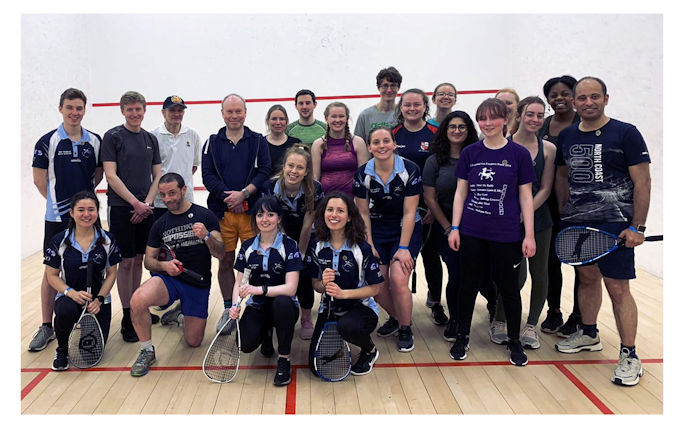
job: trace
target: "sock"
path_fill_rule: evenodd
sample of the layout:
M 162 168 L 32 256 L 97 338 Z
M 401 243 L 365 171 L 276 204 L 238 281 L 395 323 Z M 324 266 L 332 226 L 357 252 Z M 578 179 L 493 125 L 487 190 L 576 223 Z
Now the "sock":
M 593 338 L 596 338 L 598 331 L 597 326 L 596 324 L 590 325 L 586 325 L 582 323 L 581 322 L 580 327 L 582 330 L 584 335 L 587 335 Z
M 148 340 L 150 341 L 141 342 L 141 350 L 154 351 L 154 347 L 152 343 L 152 340 Z
M 46 326 L 47 327 L 52 328 L 52 323 L 50 322 L 46 322 L 42 324 L 42 326 Z
M 635 346 L 625 346 L 625 345 L 621 343 L 620 348 L 621 350 L 626 349 L 629 351 L 629 358 L 638 358 L 638 355 L 637 357 Z
M 128 325 L 132 326 L 132 321 L 130 315 L 130 308 L 122 308 L 122 313 L 123 311 L 122 318 L 122 324 L 125 323 Z
M 232 300 L 225 300 L 223 301 L 224 305 L 224 309 L 230 309 L 232 305 Z

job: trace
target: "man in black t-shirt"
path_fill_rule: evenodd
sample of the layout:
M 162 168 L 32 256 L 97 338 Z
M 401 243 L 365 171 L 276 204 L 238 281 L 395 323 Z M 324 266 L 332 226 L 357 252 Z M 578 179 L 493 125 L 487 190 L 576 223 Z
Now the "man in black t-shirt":
M 164 310 L 174 303 L 176 299 L 180 299 L 180 311 L 183 316 L 184 339 L 190 347 L 198 347 L 203 339 L 208 313 L 208 304 L 211 281 L 211 256 L 221 259 L 224 255 L 224 245 L 219 229 L 218 219 L 212 212 L 203 207 L 191 203 L 185 199 L 187 189 L 182 177 L 176 173 L 167 173 L 159 180 L 159 193 L 168 211 L 154 223 L 150 232 L 145 253 L 145 267 L 153 273 L 151 278 L 145 282 L 136 290 L 131 299 L 131 318 L 137 335 L 141 342 L 141 350 L 138 358 L 131 368 L 131 376 L 142 376 L 149 372 L 150 365 L 155 359 L 155 351 L 151 338 L 151 321 L 148 315 L 149 306 L 161 306 Z M 176 254 L 174 259 L 169 261 L 159 261 L 161 246 L 168 246 Z M 201 276 L 201 280 L 196 279 L 183 272 L 184 269 L 191 270 Z

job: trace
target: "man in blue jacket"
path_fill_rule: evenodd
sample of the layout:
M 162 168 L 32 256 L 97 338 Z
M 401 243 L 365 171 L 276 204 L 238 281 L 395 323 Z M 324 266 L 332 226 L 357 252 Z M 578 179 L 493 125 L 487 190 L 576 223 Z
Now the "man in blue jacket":
M 221 111 L 225 126 L 207 140 L 202 150 L 202 174 L 203 182 L 209 193 L 206 206 L 220 219 L 220 228 L 226 252 L 219 264 L 218 279 L 224 301 L 224 312 L 217 326 L 217 332 L 228 318 L 228 311 L 231 306 L 232 291 L 235 280 L 233 269 L 238 239 L 243 243 L 257 234 L 251 227 L 251 214 L 254 209 L 253 205 L 258 198 L 258 191 L 271 172 L 271 164 L 267 141 L 263 135 L 252 131 L 244 125 L 247 110 L 244 98 L 236 94 L 229 94 L 223 99 Z

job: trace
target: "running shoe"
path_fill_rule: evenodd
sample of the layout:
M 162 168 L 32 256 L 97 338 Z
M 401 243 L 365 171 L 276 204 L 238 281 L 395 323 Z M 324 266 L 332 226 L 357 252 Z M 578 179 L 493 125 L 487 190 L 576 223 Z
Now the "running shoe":
M 41 351 L 47 347 L 48 343 L 56 338 L 54 328 L 50 326 L 41 325 L 36 332 L 33 337 L 28 347 L 28 350 L 33 352 L 37 351 Z
M 433 306 L 440 303 L 438 301 L 434 301 L 432 298 L 430 291 L 429 290 L 427 291 L 426 304 L 425 302 L 426 307 L 431 308 L 435 307 Z
M 414 337 L 410 326 L 402 326 L 398 331 L 398 341 L 397 343 L 398 351 L 403 352 L 411 352 L 414 348 Z
M 139 355 L 135 362 L 132 366 L 130 372 L 131 376 L 138 377 L 144 376 L 149 372 L 151 364 L 155 361 L 156 357 L 154 348 L 154 346 L 152 350 L 141 350 Z
M 549 309 L 547 312 L 547 316 L 545 320 L 541 323 L 541 331 L 548 334 L 556 333 L 563 325 L 563 321 L 562 314 L 559 310 L 555 310 Z
M 183 316 L 181 312 L 181 306 L 180 302 L 175 306 L 168 311 L 163 314 L 161 318 L 161 325 L 178 324 L 178 327 L 182 325 Z
M 523 366 L 527 365 L 528 361 L 527 356 L 524 351 L 521 342 L 518 340 L 509 340 L 508 343 L 507 348 L 509 351 L 509 360 L 513 365 L 518 366 Z
M 507 343 L 508 338 L 506 326 L 506 323 L 494 320 L 490 326 L 489 332 L 489 336 L 491 341 L 496 344 L 503 345 Z
M 449 320 L 443 333 L 443 337 L 446 341 L 450 342 L 454 342 L 456 341 L 457 333 L 457 327 L 458 325 L 456 320 Z
M 569 337 L 578 330 L 581 323 L 581 317 L 576 315 L 571 314 L 565 323 L 560 327 L 556 333 L 557 336 L 565 338 Z
M 449 319 L 445 314 L 443 306 L 440 304 L 435 304 L 431 310 L 431 317 L 434 324 L 442 326 L 447 324 Z
M 380 328 L 378 328 L 376 332 L 378 336 L 383 337 L 389 336 L 397 333 L 399 329 L 399 321 L 391 316 Z
M 362 350 L 360 352 L 357 360 L 351 368 L 351 374 L 357 376 L 365 375 L 371 372 L 375 361 L 379 358 L 379 351 L 377 349 L 373 352 L 366 352 Z
M 582 329 L 579 329 L 567 338 L 559 342 L 555 346 L 556 350 L 563 353 L 577 353 L 581 351 L 599 351 L 603 349 L 598 332 L 595 338 L 589 336 L 584 334 Z
M 620 352 L 618 364 L 611 378 L 612 382 L 618 385 L 633 386 L 639 383 L 639 379 L 643 376 L 643 371 L 640 359 L 636 356 L 630 358 L 630 352 L 628 348 L 623 347 Z
M 467 356 L 467 352 L 469 348 L 469 337 L 461 334 L 458 334 L 455 341 L 450 350 L 450 357 L 455 360 L 464 360 Z
M 524 348 L 535 349 L 540 349 L 540 343 L 538 335 L 535 326 L 530 324 L 526 324 L 521 332 L 520 341 Z
M 222 315 L 217 324 L 216 330 L 217 334 L 221 329 L 224 324 L 228 321 L 230 317 L 229 314 L 230 308 L 229 310 L 228 308 L 223 311 Z M 224 327 L 224 331 L 222 331 L 222 335 L 223 333 L 224 335 L 228 333 L 228 329 Z
M 273 384 L 277 386 L 283 386 L 289 384 L 291 381 L 291 365 L 290 360 L 284 357 L 279 357 L 277 363 L 276 373 L 275 374 Z
M 68 351 L 67 347 L 57 347 L 54 361 L 53 362 L 51 368 L 54 371 L 63 371 L 68 369 L 69 367 L 68 355 Z

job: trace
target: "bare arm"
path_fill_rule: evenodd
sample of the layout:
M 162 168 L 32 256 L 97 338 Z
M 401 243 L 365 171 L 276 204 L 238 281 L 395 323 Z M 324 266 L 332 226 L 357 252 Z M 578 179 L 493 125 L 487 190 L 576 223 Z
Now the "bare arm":
M 158 184 L 162 174 L 161 175 L 162 169 L 161 164 L 154 164 L 152 167 L 153 180 L 146 196 L 145 201 L 150 203 L 153 202 L 158 191 Z
M 313 179 L 319 181 L 320 181 L 321 171 L 322 142 L 323 144 L 321 137 L 313 142 L 311 149 Z
M 525 235 L 522 246 L 523 256 L 528 257 L 528 258 L 534 256 L 536 249 L 536 245 L 534 233 L 534 213 L 531 183 L 527 183 L 519 186 L 519 201 L 521 209 L 523 222 L 525 229 Z
M 548 198 L 554 183 L 555 169 L 555 165 L 554 163 L 556 151 L 555 145 L 547 141 L 543 141 L 544 155 L 544 168 L 541 180 L 540 188 L 536 195 L 533 198 L 533 209 L 536 211 Z
M 354 149 L 356 153 L 357 163 L 357 167 L 359 167 L 366 163 L 370 158 L 370 154 L 364 141 L 361 137 L 355 136 L 353 140 Z
M 34 184 L 42 196 L 47 199 L 47 170 L 35 167 L 33 167 L 33 178 Z
M 464 203 L 468 193 L 468 181 L 459 177 L 456 192 L 455 190 L 454 200 L 452 208 L 453 212 L 452 217 L 452 226 L 460 226 L 461 219 L 463 211 Z M 454 250 L 458 251 L 460 247 L 460 230 L 451 230 L 448 239 L 449 246 Z
M 342 289 L 332 281 L 324 289 L 329 296 L 338 299 L 362 299 L 376 296 L 379 291 L 382 284 L 367 285 L 359 288 L 347 289 Z
M 629 167 L 629 174 L 634 184 L 633 203 L 633 211 L 632 226 L 645 225 L 650 203 L 651 181 L 649 163 L 641 163 Z M 642 244 L 644 240 L 644 235 L 626 228 L 618 235 L 626 239 L 625 243 L 626 247 L 634 247 Z
M 101 167 L 97 167 L 94 172 L 93 185 L 95 189 L 102 180 L 103 176 L 103 168 Z
M 366 241 L 370 244 L 373 249 L 375 249 L 373 243 L 372 234 L 372 230 L 369 213 L 369 204 L 368 200 L 364 198 L 354 197 L 354 201 L 360 213 L 366 227 Z
M 438 203 L 437 198 L 436 188 L 434 187 L 423 184 L 424 191 L 423 196 L 424 200 L 432 214 L 437 221 L 444 230 L 448 230 L 450 227 L 450 220 L 446 216 Z
M 303 226 L 300 235 L 298 243 L 300 252 L 304 259 L 308 247 L 311 235 L 312 230 L 312 226 L 314 218 L 314 212 L 306 212 L 303 221 Z
M 269 286 L 267 292 L 267 297 L 286 296 L 294 296 L 298 287 L 299 277 L 299 271 L 290 271 L 286 273 L 285 283 L 280 285 Z M 249 284 L 234 289 L 233 296 L 234 303 L 236 298 L 236 290 L 238 297 L 241 295 L 244 297 L 251 295 L 256 296 L 263 295 L 263 289 L 259 286 L 253 286 Z M 239 285 L 238 280 L 242 281 L 242 273 L 239 273 L 235 283 Z

